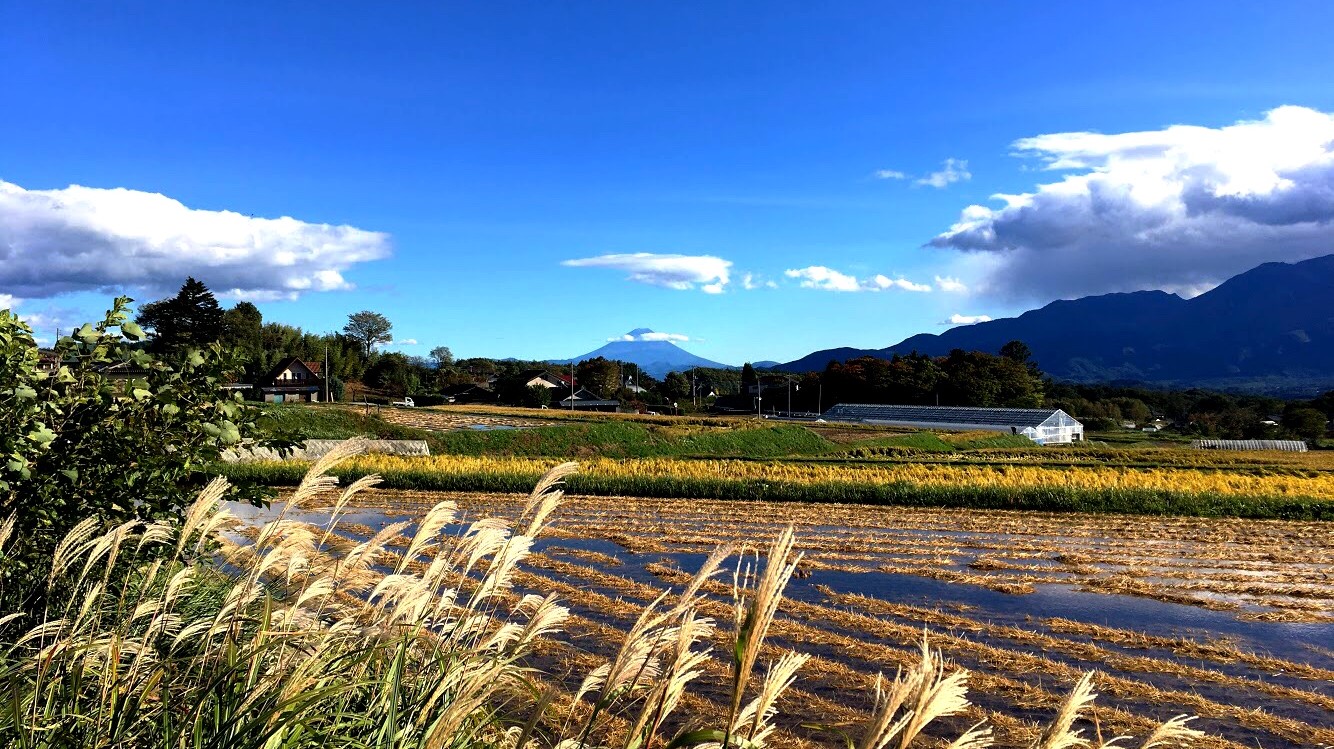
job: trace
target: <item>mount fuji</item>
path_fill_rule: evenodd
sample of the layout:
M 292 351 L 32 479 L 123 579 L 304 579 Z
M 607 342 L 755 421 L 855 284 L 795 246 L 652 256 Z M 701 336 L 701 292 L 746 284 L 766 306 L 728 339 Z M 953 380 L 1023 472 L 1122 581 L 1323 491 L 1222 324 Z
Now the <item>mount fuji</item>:
M 644 372 L 656 378 L 662 378 L 672 371 L 685 371 L 694 367 L 727 369 L 736 367 L 709 360 L 686 351 L 671 340 L 674 336 L 659 333 L 647 328 L 639 328 L 611 341 L 595 350 L 571 359 L 551 360 L 551 364 L 569 364 L 599 357 L 636 364 Z

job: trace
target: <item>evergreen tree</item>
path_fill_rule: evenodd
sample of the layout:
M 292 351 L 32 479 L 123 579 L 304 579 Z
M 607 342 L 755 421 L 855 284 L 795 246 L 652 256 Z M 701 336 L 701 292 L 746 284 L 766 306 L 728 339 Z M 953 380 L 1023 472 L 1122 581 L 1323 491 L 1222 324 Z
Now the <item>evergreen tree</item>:
M 262 345 L 261 332 L 263 325 L 262 313 L 252 302 L 242 301 L 222 313 L 222 342 L 231 350 L 242 354 L 249 364 L 255 362 L 260 358 Z
M 750 362 L 745 362 L 742 369 L 741 377 L 741 381 L 743 393 L 747 391 L 748 387 L 758 382 L 756 371 Z
M 223 312 L 215 297 L 206 285 L 192 277 L 188 277 L 176 296 L 143 305 L 136 316 L 136 322 L 142 327 L 150 330 L 150 348 L 157 352 L 177 351 L 187 347 L 200 347 L 221 340 L 223 333 Z

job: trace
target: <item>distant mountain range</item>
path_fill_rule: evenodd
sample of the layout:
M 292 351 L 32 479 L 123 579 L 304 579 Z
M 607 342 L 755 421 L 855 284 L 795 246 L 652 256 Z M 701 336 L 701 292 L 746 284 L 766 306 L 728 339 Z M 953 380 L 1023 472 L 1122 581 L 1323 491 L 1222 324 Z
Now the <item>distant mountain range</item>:
M 1054 302 L 1019 316 L 953 328 L 940 334 L 919 334 L 882 349 L 835 348 L 819 351 L 775 368 L 791 372 L 821 370 L 830 362 L 865 356 L 886 357 L 915 351 L 930 355 L 946 355 L 953 349 L 996 351 L 1011 339 L 1028 344 L 1039 367 L 1056 378 L 1080 382 L 1132 381 L 1176 387 L 1198 387 L 1291 393 L 1303 393 L 1334 387 L 1334 254 L 1296 263 L 1266 263 L 1234 277 L 1206 293 L 1188 300 L 1159 290 L 1110 294 Z
M 626 337 L 632 340 L 614 340 L 595 350 L 572 359 L 552 360 L 552 364 L 571 364 L 598 357 L 636 364 L 643 371 L 656 378 L 662 378 L 672 371 L 684 371 L 694 367 L 711 368 L 736 368 L 697 356 L 685 350 L 670 340 L 654 340 L 655 332 L 645 327 L 629 331 Z

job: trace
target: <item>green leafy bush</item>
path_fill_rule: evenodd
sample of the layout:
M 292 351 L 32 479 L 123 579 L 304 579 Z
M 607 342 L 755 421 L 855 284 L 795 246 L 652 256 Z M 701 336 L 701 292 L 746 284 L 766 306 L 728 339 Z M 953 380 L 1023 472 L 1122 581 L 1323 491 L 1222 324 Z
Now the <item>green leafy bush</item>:
M 218 461 L 224 450 L 252 436 L 257 411 L 221 389 L 240 364 L 217 344 L 183 349 L 169 363 L 143 350 L 144 331 L 127 317 L 129 298 L 120 297 L 101 323 L 84 325 L 49 351 L 39 351 L 30 328 L 9 310 L 0 310 L 0 522 L 13 517 L 13 536 L 0 560 L 0 602 L 9 610 L 40 604 L 56 541 L 88 517 L 108 525 L 133 520 L 176 519 L 193 496 L 207 481 L 207 469 Z M 230 488 L 228 498 L 262 502 L 270 492 L 254 484 Z M 284 447 L 276 440 L 264 440 L 267 447 Z

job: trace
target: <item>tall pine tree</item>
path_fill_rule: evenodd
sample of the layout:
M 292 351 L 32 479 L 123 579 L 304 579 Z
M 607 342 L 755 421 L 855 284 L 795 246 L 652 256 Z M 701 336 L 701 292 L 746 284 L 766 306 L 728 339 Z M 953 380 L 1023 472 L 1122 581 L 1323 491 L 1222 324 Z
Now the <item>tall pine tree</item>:
M 193 346 L 202 346 L 221 339 L 223 332 L 223 312 L 215 297 L 206 285 L 189 276 L 176 296 L 143 305 L 136 316 L 136 322 L 142 327 L 150 330 L 150 349 L 160 352 L 170 352 Z

